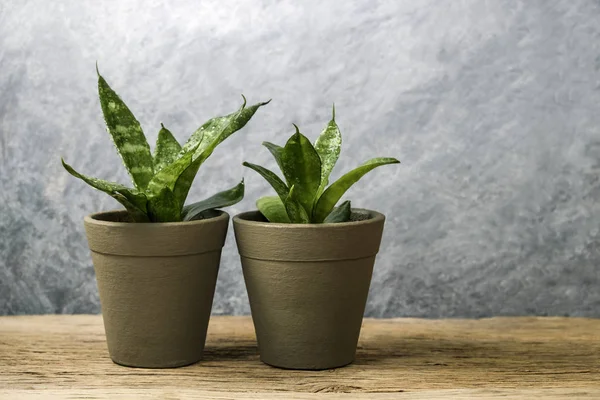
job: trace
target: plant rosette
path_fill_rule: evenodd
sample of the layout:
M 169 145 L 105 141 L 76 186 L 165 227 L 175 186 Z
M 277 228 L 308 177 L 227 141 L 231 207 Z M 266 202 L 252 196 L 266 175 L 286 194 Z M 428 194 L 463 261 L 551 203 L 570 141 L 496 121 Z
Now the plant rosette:
M 193 133 L 182 147 L 162 123 L 153 155 L 139 123 L 126 105 L 98 72 L 99 97 L 107 129 L 132 179 L 133 188 L 80 174 L 63 160 L 63 166 L 71 174 L 95 188 L 108 194 L 124 206 L 125 210 L 98 213 L 85 217 L 84 224 L 96 275 L 109 353 L 114 362 L 125 366 L 155 368 L 177 367 L 194 363 L 201 359 L 210 315 L 222 249 L 227 232 L 229 215 L 220 209 L 237 203 L 244 197 L 244 182 L 196 203 L 184 205 L 193 181 L 201 165 L 222 141 L 245 126 L 257 110 L 269 102 L 246 107 L 246 99 L 240 109 L 227 115 L 210 119 Z
M 352 209 L 350 200 L 335 206 L 349 188 L 371 170 L 380 166 L 400 162 L 393 158 L 374 158 L 344 175 L 329 186 L 329 176 L 340 155 L 342 141 L 333 110 L 333 117 L 313 145 L 296 127 L 296 131 L 283 147 L 267 142 L 263 143 L 274 157 L 283 174 L 284 179 L 266 168 L 245 162 L 244 165 L 256 171 L 268 181 L 278 195 L 259 198 L 257 204 L 258 211 L 242 213 L 232 218 L 261 359 L 266 364 L 282 368 L 318 370 L 345 366 L 354 360 L 373 269 L 381 240 L 385 218 L 383 214 L 366 209 Z

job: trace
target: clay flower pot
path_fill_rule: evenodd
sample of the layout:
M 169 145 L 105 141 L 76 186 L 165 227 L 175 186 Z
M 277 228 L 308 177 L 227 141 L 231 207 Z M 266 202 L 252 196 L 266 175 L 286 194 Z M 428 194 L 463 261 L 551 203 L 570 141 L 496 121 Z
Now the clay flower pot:
M 114 363 L 132 367 L 161 368 L 177 367 L 191 364 L 201 360 L 219 267 L 221 253 L 228 227 L 229 215 L 221 210 L 216 217 L 199 221 L 166 223 L 139 223 L 123 222 L 128 214 L 124 210 L 94 214 L 85 218 L 84 222 L 96 274 L 109 352 Z
M 375 259 L 381 241 L 385 216 L 374 211 L 354 209 L 355 215 L 363 215 L 365 219 L 353 222 L 326 224 L 290 224 L 268 223 L 259 211 L 242 213 L 233 218 L 234 230 L 239 251 L 261 358 L 264 363 L 281 368 L 317 370 L 339 367 L 349 364 L 354 360 Z

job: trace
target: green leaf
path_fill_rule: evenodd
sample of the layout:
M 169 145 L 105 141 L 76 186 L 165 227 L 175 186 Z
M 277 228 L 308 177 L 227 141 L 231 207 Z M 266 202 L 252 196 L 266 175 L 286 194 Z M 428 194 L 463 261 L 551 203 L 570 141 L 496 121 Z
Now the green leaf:
M 296 197 L 295 186 L 294 188 L 293 184 L 288 195 L 284 202 L 284 205 L 290 220 L 293 223 L 311 223 L 309 216 L 304 208 L 301 204 Z
M 281 159 L 283 167 L 282 170 L 289 186 L 295 187 L 295 197 L 309 215 L 312 213 L 313 206 L 315 202 L 321 178 L 321 161 L 319 156 L 312 144 L 305 136 L 301 134 L 297 126 L 293 125 L 296 127 L 296 132 L 287 142 L 284 148 Z
M 267 105 L 270 101 L 258 103 L 250 107 L 246 108 L 246 98 L 243 96 L 244 101 L 239 110 L 227 115 L 213 118 L 204 123 L 202 126 L 195 131 L 184 145 L 182 150 L 185 153 L 196 147 L 197 143 L 201 145 L 196 150 L 195 158 L 199 157 L 208 158 L 217 145 L 219 144 L 235 132 L 243 128 L 261 106 Z
M 320 184 L 318 191 L 318 196 L 323 193 L 329 182 L 329 176 L 339 157 L 341 150 L 342 139 L 340 130 L 335 121 L 335 106 L 333 106 L 332 118 L 315 143 L 315 149 L 320 157 L 322 166 Z
M 176 160 L 181 150 L 181 146 L 177 141 L 169 130 L 165 128 L 161 122 L 161 128 L 159 132 L 156 144 L 155 152 L 153 159 L 154 171 L 157 172 L 163 169 L 166 165 L 170 164 Z
M 383 165 L 399 163 L 399 161 L 394 158 L 375 158 L 366 162 L 362 165 L 344 175 L 330 186 L 324 192 L 317 202 L 313 214 L 313 222 L 319 223 L 323 221 L 329 214 L 339 200 L 349 188 L 367 173 L 375 168 Z
M 345 201 L 339 206 L 333 209 L 333 211 L 325 218 L 324 223 L 335 223 L 346 222 L 350 220 L 351 214 L 351 205 L 350 201 Z
M 148 217 L 146 216 L 147 204 L 147 199 L 144 194 L 135 189 L 132 189 L 120 184 L 91 177 L 81 174 L 76 171 L 61 158 L 63 167 L 73 176 L 84 181 L 89 185 L 96 189 L 106 193 L 121 203 L 127 210 L 135 222 L 148 222 Z
M 218 117 L 210 120 L 197 130 L 183 147 L 182 152 L 188 152 L 194 148 L 194 144 L 199 145 L 194 151 L 194 157 L 193 161 L 189 166 L 178 178 L 173 191 L 181 206 L 184 204 L 194 179 L 201 165 L 212 153 L 217 146 L 227 138 L 237 131 L 243 128 L 261 106 L 267 105 L 270 101 L 259 103 L 246 108 L 246 101 L 244 96 L 244 102 L 242 106 L 238 111 L 223 117 Z
M 257 200 L 256 205 L 259 210 L 265 217 L 269 222 L 276 223 L 289 223 L 291 222 L 289 218 L 285 207 L 280 197 L 274 196 L 265 196 Z
M 278 195 L 283 201 L 288 195 L 289 189 L 285 183 L 273 172 L 261 166 L 246 162 L 244 162 L 243 165 L 259 173 L 262 177 L 266 179 L 269 184 L 273 187 Z
M 135 187 L 141 190 L 145 189 L 152 178 L 154 174 L 153 167 L 153 161 L 149 146 L 139 123 L 129 109 L 116 93 L 112 90 L 103 77 L 98 73 L 98 89 L 100 102 L 108 132 L 109 132 L 122 159 L 127 170 L 131 176 Z
M 174 192 L 174 188 L 178 180 L 193 163 L 193 156 L 194 152 L 190 151 L 166 166 L 156 173 L 148 185 L 147 192 L 156 197 L 166 186 L 169 190 Z M 181 210 L 182 206 L 177 208 Z
M 148 213 L 149 217 L 152 222 L 177 222 L 181 221 L 181 210 L 178 206 L 176 199 L 172 191 L 168 187 L 164 187 L 158 194 L 149 198 L 148 205 Z
M 201 219 L 202 214 L 207 211 L 219 208 L 222 208 L 233 205 L 241 201 L 244 196 L 244 179 L 240 183 L 234 187 L 228 190 L 220 192 L 206 199 L 184 207 L 182 213 L 183 221 L 189 221 L 197 219 Z
M 275 144 L 266 141 L 261 144 L 264 146 L 268 149 L 275 159 L 281 171 L 282 169 L 283 171 L 283 166 L 281 160 L 282 155 L 284 148 Z

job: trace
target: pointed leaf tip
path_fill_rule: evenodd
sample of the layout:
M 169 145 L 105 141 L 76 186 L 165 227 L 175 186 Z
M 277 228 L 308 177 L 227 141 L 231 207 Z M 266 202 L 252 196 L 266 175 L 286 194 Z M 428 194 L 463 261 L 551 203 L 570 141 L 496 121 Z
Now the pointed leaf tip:
M 300 131 L 298 126 L 294 123 L 292 125 L 295 127 L 296 131 L 295 135 L 296 133 L 297 135 L 300 134 Z
M 332 120 L 335 121 L 335 103 L 333 103 L 332 110 Z
M 101 76 L 99 72 L 98 61 L 96 61 L 96 71 L 99 78 Z
M 333 211 L 325 218 L 324 223 L 335 223 L 346 222 L 350 220 L 352 212 L 351 209 L 351 201 L 345 201 L 339 206 L 333 209 Z
M 338 201 L 350 187 L 362 178 L 366 174 L 377 167 L 389 164 L 394 164 L 398 163 L 398 160 L 391 158 L 384 158 L 380 157 L 369 160 L 358 167 L 352 170 L 344 175 L 326 189 L 318 200 L 313 211 L 313 215 L 315 222 L 322 222 L 331 212 Z
M 247 100 L 245 96 L 243 95 L 245 94 L 241 94 L 241 95 L 243 99 L 243 103 L 242 108 L 246 108 L 245 107 L 247 103 Z

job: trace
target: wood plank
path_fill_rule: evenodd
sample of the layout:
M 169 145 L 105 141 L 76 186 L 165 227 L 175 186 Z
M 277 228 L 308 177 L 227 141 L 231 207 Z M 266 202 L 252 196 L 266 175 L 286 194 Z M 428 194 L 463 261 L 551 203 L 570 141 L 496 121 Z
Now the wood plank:
M 204 360 L 190 367 L 165 370 L 132 369 L 116 365 L 108 358 L 101 316 L 30 316 L 0 317 L 0 398 L 133 398 L 249 398 L 338 398 L 345 393 L 352 393 L 351 398 L 387 399 L 392 398 L 507 398 L 600 398 L 600 320 L 573 318 L 495 318 L 479 320 L 365 319 L 356 362 L 348 367 L 325 371 L 288 371 L 267 366 L 259 362 L 251 319 L 247 317 L 213 317 L 210 324 Z
M 540 399 L 548 400 L 581 399 L 600 399 L 600 389 L 458 389 L 409 391 L 397 393 L 310 393 L 270 392 L 250 393 L 205 391 L 186 389 L 160 389 L 155 389 L 55 389 L 39 391 L 27 390 L 0 390 L 0 398 L 5 399 L 33 400 L 44 399 L 54 400 L 73 399 L 104 399 L 125 400 L 138 399 L 142 400 L 153 399 L 161 400 L 168 399 L 227 400 L 236 400 L 240 399 L 255 400 L 271 399 L 280 400 L 294 399 L 299 400 L 341 400 L 345 399 L 368 400 L 433 400 L 456 399 L 478 399 L 482 400 L 513 399 L 523 400 Z

